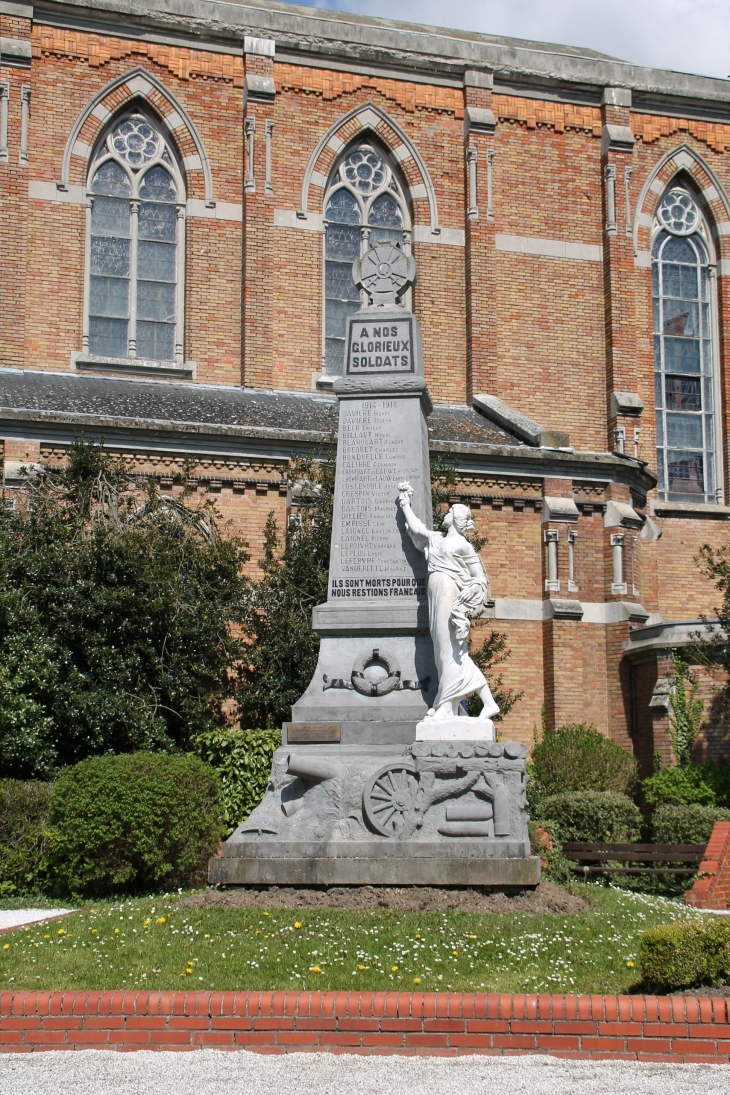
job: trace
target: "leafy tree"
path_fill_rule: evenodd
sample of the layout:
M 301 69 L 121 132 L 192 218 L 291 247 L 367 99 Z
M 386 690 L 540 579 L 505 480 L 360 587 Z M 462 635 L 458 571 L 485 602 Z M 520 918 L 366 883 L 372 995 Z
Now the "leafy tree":
M 291 717 L 291 707 L 307 688 L 316 668 L 320 639 L 311 627 L 311 609 L 327 599 L 335 472 L 335 450 L 330 445 L 318 460 L 315 456 L 292 460 L 288 473 L 288 485 L 292 500 L 292 509 L 283 532 L 272 513 L 268 517 L 265 528 L 264 556 L 259 565 L 263 573 L 261 581 L 251 584 L 246 591 L 243 604 L 243 630 L 250 639 L 240 673 L 238 699 L 242 725 L 274 727 Z
M 71 447 L 67 466 L 60 473 L 44 469 L 30 476 L 15 497 L 0 502 L 0 775 L 49 778 L 55 770 L 94 754 L 185 748 L 192 736 L 224 722 L 224 706 L 235 689 L 229 670 L 240 658 L 242 645 L 237 627 L 245 582 L 241 572 L 248 555 L 242 540 L 222 535 L 214 504 L 193 502 L 186 487 L 177 497 L 161 497 L 152 482 L 145 489 L 130 474 L 124 462 L 109 455 L 101 446 L 77 440 Z

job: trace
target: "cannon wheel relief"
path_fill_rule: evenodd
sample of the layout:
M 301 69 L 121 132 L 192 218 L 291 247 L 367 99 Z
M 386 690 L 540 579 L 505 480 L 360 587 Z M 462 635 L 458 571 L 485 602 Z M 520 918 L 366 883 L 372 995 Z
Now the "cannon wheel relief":
M 398 836 L 406 824 L 406 817 L 414 812 L 417 792 L 419 783 L 414 762 L 408 759 L 404 759 L 386 764 L 372 775 L 365 786 L 363 796 L 363 810 L 368 822 L 375 831 L 386 837 Z

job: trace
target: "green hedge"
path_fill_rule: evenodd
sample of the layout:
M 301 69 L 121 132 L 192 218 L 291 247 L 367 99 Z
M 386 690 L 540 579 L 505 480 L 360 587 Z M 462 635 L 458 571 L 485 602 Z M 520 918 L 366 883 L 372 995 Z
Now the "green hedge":
M 664 991 L 710 985 L 715 986 L 730 983 L 730 922 L 714 918 L 698 922 L 678 922 L 647 930 L 640 937 L 639 956 L 642 979 L 648 988 Z
M 663 805 L 697 805 L 712 806 L 716 804 L 716 795 L 712 787 L 704 780 L 702 769 L 698 766 L 664 768 L 641 782 L 645 802 L 649 807 L 656 808 Z
M 207 878 L 207 858 L 216 852 L 222 826 L 222 805 L 219 779 L 214 771 L 195 755 L 137 754 L 90 758 L 62 772 L 56 781 L 51 802 L 48 857 L 53 888 L 58 893 L 82 896 L 143 892 L 201 885 Z
M 652 819 L 653 836 L 656 843 L 665 844 L 703 844 L 708 841 L 716 821 L 730 821 L 730 810 L 725 808 L 692 804 L 679 805 L 663 804 L 655 809 Z
M 545 732 L 542 739 L 534 745 L 530 769 L 532 778 L 528 787 L 528 794 L 532 808 L 543 798 L 567 792 L 592 791 L 624 794 L 632 792 L 636 777 L 636 761 L 632 755 L 602 734 L 593 725 L 577 724 L 561 727 Z
M 52 784 L 35 781 L 25 782 L 18 780 L 7 779 L 0 781 L 0 894 L 7 895 L 37 890 L 43 883 L 46 873 L 47 830 L 49 809 L 53 788 Z
M 651 807 L 657 807 L 665 804 L 678 805 L 730 806 L 730 765 L 722 761 L 718 763 L 707 762 L 701 765 L 687 765 L 683 767 L 670 767 L 662 768 L 651 776 L 642 781 L 642 789 L 645 802 Z
M 588 842 L 603 841 L 617 843 L 624 843 L 637 839 L 641 826 L 641 815 L 639 809 L 627 796 L 610 792 L 580 791 L 553 795 L 543 800 L 540 806 L 539 818 L 553 822 L 561 842 L 571 841 Z
M 197 752 L 219 775 L 223 792 L 224 820 L 223 836 L 227 837 L 244 821 L 260 802 L 268 785 L 274 750 L 283 744 L 280 730 L 244 730 L 222 729 L 198 735 L 193 742 Z

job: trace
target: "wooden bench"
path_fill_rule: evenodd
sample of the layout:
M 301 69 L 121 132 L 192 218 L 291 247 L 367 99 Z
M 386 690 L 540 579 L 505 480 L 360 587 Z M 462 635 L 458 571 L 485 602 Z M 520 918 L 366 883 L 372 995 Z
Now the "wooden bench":
M 695 875 L 703 858 L 706 845 L 673 845 L 626 843 L 597 843 L 567 842 L 562 845 L 563 856 L 574 862 L 573 869 L 587 875 L 593 873 Z M 688 864 L 683 867 L 676 864 Z M 663 863 L 667 866 L 657 866 Z

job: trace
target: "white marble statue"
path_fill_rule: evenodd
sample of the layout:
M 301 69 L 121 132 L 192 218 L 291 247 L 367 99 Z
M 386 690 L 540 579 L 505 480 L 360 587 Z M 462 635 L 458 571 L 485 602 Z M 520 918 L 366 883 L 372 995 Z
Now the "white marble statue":
M 484 566 L 478 554 L 463 534 L 474 528 L 469 507 L 459 504 L 453 505 L 443 519 L 443 531 L 430 531 L 415 514 L 410 505 L 413 490 L 408 482 L 399 483 L 399 503 L 404 515 L 410 536 L 417 548 L 425 553 L 428 565 L 428 588 L 429 622 L 439 680 L 436 698 L 424 721 L 452 719 L 458 715 L 461 700 L 478 691 L 484 706 L 478 720 L 487 724 L 490 739 L 494 731 L 490 720 L 500 712 L 484 675 L 472 660 L 468 652 L 467 640 L 470 629 L 470 619 L 481 611 L 489 595 L 489 582 Z

